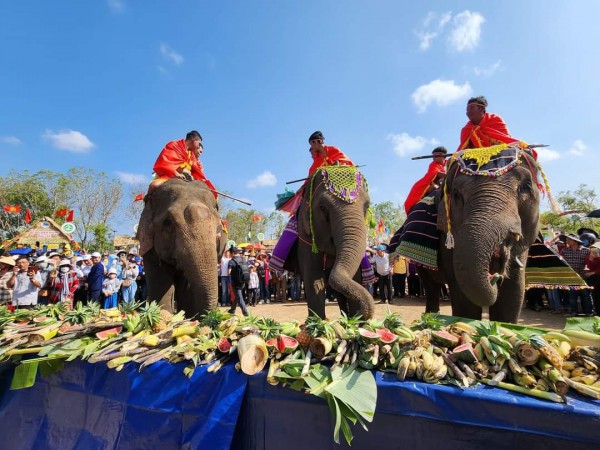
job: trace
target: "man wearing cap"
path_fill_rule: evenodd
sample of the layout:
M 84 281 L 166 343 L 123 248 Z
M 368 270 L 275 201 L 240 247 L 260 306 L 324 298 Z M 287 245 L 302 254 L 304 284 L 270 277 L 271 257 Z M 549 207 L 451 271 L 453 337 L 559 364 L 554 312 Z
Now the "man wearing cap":
M 202 138 L 198 131 L 194 130 L 187 133 L 186 138 L 168 142 L 159 155 L 153 167 L 154 172 L 159 180 L 163 181 L 170 178 L 178 178 L 190 181 L 195 180 L 203 181 L 213 192 L 213 195 L 217 198 L 214 185 L 205 176 L 202 165 L 199 158 L 203 151 Z
M 92 266 L 87 277 L 87 286 L 89 293 L 89 300 L 99 302 L 102 297 L 102 285 L 104 277 L 105 269 L 101 262 L 102 255 L 98 252 L 91 253 Z
M 432 152 L 433 160 L 429 165 L 427 172 L 424 176 L 414 184 L 410 191 L 404 204 L 406 214 L 408 215 L 413 206 L 429 193 L 438 188 L 441 181 L 446 175 L 446 159 L 447 151 L 445 147 L 441 146 L 435 148 Z
M 378 289 L 381 303 L 391 303 L 393 294 L 392 289 L 391 267 L 389 260 L 389 256 L 385 251 L 385 246 L 379 245 L 374 247 L 375 253 L 373 260 L 375 264 L 375 270 L 378 280 Z
M 586 259 L 590 252 L 589 248 L 583 247 L 582 242 L 579 237 L 573 234 L 566 235 L 566 246 L 562 250 L 560 254 L 571 267 L 576 272 L 584 279 L 585 273 Z M 583 312 L 586 316 L 593 316 L 593 305 L 589 289 L 573 290 L 572 288 L 568 293 L 570 312 L 572 316 L 578 316 L 578 304 L 577 299 L 580 295 Z
M 32 269 L 28 258 L 23 255 L 17 261 L 11 277 L 7 283 L 7 287 L 13 289 L 13 294 L 12 305 L 17 308 L 32 308 L 37 304 L 38 292 L 42 285 L 40 276 L 36 270 Z
M 248 316 L 249 314 L 244 300 L 243 291 L 245 283 L 241 280 L 237 280 L 235 276 L 231 277 L 234 267 L 238 266 L 242 268 L 243 273 L 249 272 L 246 264 L 240 255 L 240 249 L 235 247 L 231 247 L 230 250 L 232 257 L 228 264 L 228 274 L 231 278 L 232 287 L 235 294 L 235 304 L 233 304 L 229 310 L 229 313 L 234 314 L 237 306 L 240 306 L 243 315 Z
M 79 285 L 79 280 L 76 273 L 72 268 L 71 262 L 67 259 L 64 259 L 60 261 L 57 271 L 52 271 L 44 287 L 44 288 L 48 290 L 50 302 L 55 303 L 67 303 L 71 308 L 73 305 L 73 301 L 75 293 Z
M 81 257 L 82 261 L 81 265 L 75 269 L 79 280 L 79 287 L 75 295 L 75 301 L 83 304 L 87 303 L 88 298 L 87 277 L 92 267 L 91 255 L 86 254 Z
M 7 305 L 11 304 L 12 300 L 13 293 L 12 289 L 7 286 L 7 282 L 12 278 L 12 269 L 15 265 L 15 261 L 12 257 L 8 256 L 2 256 L 0 259 L 0 305 Z
M 519 141 L 511 136 L 504 121 L 499 115 L 487 113 L 486 109 L 488 105 L 487 99 L 483 96 L 469 98 L 467 105 L 466 114 L 469 120 L 466 125 L 462 128 L 460 138 L 460 144 L 457 150 L 462 150 L 470 148 L 477 148 L 488 147 L 502 143 L 513 143 Z
M 50 273 L 55 270 L 54 266 L 50 265 L 47 256 L 41 254 L 34 262 L 34 266 L 37 267 L 38 273 L 40 276 L 42 285 L 43 287 L 46 283 Z M 48 291 L 43 288 L 38 291 L 38 304 L 48 304 Z

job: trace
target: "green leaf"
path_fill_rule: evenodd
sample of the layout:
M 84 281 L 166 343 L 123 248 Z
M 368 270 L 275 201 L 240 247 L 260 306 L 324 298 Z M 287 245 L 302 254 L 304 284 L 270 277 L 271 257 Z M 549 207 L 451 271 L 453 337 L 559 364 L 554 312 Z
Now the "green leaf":
M 597 330 L 600 325 L 600 317 L 596 316 L 592 317 L 579 317 L 567 318 L 564 330 L 573 330 L 584 331 L 597 334 Z
M 15 369 L 10 389 L 13 390 L 28 388 L 34 385 L 36 377 L 38 366 L 38 361 L 30 362 L 32 361 L 26 361 L 17 366 Z
M 57 359 L 52 359 L 44 361 L 39 363 L 40 375 L 44 377 L 48 376 L 63 369 L 64 367 L 64 360 L 56 358 Z
M 346 404 L 365 420 L 371 423 L 375 411 L 377 399 L 377 388 L 374 376 L 371 371 L 366 371 L 354 370 L 347 376 L 333 382 L 324 389 L 339 400 Z
M 335 398 L 331 395 L 327 395 L 326 398 L 330 411 L 333 417 L 335 423 L 334 428 L 334 442 L 339 444 L 339 431 L 341 426 L 342 418 L 339 406 Z

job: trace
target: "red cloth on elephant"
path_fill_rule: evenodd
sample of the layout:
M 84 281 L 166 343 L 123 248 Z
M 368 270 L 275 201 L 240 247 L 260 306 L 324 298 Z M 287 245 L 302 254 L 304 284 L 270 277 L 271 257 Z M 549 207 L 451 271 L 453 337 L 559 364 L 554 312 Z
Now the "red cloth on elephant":
M 159 155 L 152 169 L 159 178 L 175 178 L 182 170 L 187 169 L 195 180 L 203 181 L 213 192 L 216 199 L 218 196 L 215 192 L 215 187 L 209 179 L 205 176 L 202 165 L 193 153 L 187 149 L 185 139 L 168 142 Z
M 319 167 L 323 166 L 332 165 L 336 164 L 343 165 L 353 166 L 354 164 L 340 149 L 334 146 L 323 146 L 326 154 L 325 156 L 319 155 L 313 157 L 313 163 L 309 170 L 309 178 L 313 175 Z
M 511 137 L 506 124 L 500 116 L 494 114 L 486 113 L 480 123 L 476 125 L 469 121 L 461 130 L 460 143 L 458 150 L 462 150 L 468 148 L 479 148 L 492 146 L 501 143 L 509 143 L 518 142 L 518 139 Z
M 295 213 L 301 203 L 303 195 L 304 188 L 307 182 L 320 167 L 337 164 L 341 165 L 354 166 L 354 164 L 339 148 L 332 146 L 323 146 L 326 154 L 325 156 L 319 155 L 315 157 L 313 154 L 313 162 L 309 169 L 308 179 L 304 183 L 296 192 L 295 195 L 277 209 L 291 214 Z
M 446 174 L 446 168 L 445 164 L 433 162 L 429 166 L 427 172 L 424 177 L 417 181 L 413 186 L 410 191 L 404 204 L 406 214 L 408 215 L 410 209 L 426 195 L 432 182 L 436 180 L 438 174 Z

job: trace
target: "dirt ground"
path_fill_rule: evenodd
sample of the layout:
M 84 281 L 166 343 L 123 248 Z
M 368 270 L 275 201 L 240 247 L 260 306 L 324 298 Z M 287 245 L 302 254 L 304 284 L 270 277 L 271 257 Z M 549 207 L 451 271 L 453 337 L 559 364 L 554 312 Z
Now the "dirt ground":
M 302 322 L 307 317 L 308 311 L 306 302 L 294 302 L 289 301 L 282 303 L 270 303 L 248 308 L 252 314 L 267 316 L 279 321 L 296 320 Z M 408 298 L 394 298 L 391 305 L 381 304 L 375 299 L 375 318 L 383 318 L 388 308 L 392 311 L 399 313 L 407 324 L 419 318 L 425 309 L 425 299 Z M 553 315 L 548 311 L 536 312 L 523 307 L 520 317 L 519 324 L 549 329 L 560 330 L 564 328 L 566 318 L 561 315 Z M 326 307 L 327 317 L 332 319 L 340 316 L 339 308 L 336 302 L 327 302 Z M 443 301 L 441 305 L 441 313 L 451 315 L 450 301 Z M 236 312 L 241 313 L 239 307 Z

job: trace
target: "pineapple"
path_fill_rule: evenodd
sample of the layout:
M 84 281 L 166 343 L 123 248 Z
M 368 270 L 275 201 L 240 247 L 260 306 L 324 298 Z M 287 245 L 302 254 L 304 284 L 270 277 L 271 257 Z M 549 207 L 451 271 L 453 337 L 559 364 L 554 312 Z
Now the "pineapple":
M 261 334 L 262 338 L 266 341 L 279 336 L 281 333 L 281 328 L 280 324 L 273 319 L 265 317 L 261 317 L 257 324 Z
M 154 326 L 152 328 L 153 332 L 159 332 L 165 330 L 173 317 L 172 313 L 164 309 L 160 309 L 160 314 L 159 312 L 160 319 L 158 323 Z
M 73 325 L 78 324 L 82 324 L 86 323 L 91 320 L 92 316 L 91 311 L 87 308 L 83 306 L 81 302 L 77 302 L 77 304 L 75 308 L 69 311 L 65 315 L 65 321 Z
M 199 335 L 204 336 L 209 336 L 211 335 L 213 331 L 211 327 L 204 325 L 206 326 L 201 326 L 199 329 Z
M 138 302 L 133 301 L 129 302 L 124 302 L 119 305 L 118 308 L 121 314 L 126 315 L 135 313 L 142 306 L 142 302 Z
M 218 309 L 209 311 L 200 317 L 200 325 L 209 327 L 213 330 L 219 329 L 221 322 L 228 318 L 230 315 Z
M 161 320 L 161 309 L 159 305 L 154 301 L 150 303 L 146 302 L 145 306 L 141 308 L 140 313 L 140 324 L 142 325 L 142 329 L 153 330 L 158 327 Z
M 335 338 L 335 332 L 331 323 L 315 315 L 309 315 L 306 320 L 304 325 L 301 325 L 301 330 L 296 337 L 299 343 L 302 348 L 308 348 L 314 338 L 321 337 L 325 338 L 332 342 Z
M 309 348 L 310 345 L 312 341 L 312 337 L 311 336 L 306 330 L 306 326 L 307 325 L 304 324 L 300 325 L 301 331 L 297 334 L 296 339 L 298 342 L 301 348 L 305 349 Z
M 403 321 L 399 314 L 391 311 L 388 306 L 388 310 L 384 318 L 383 322 L 383 326 L 387 329 L 393 332 L 397 328 L 403 325 Z

